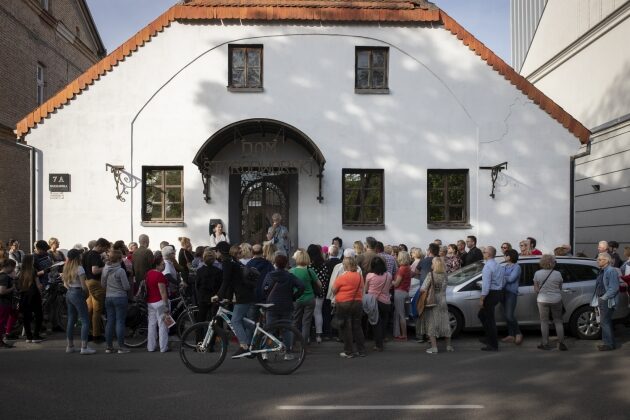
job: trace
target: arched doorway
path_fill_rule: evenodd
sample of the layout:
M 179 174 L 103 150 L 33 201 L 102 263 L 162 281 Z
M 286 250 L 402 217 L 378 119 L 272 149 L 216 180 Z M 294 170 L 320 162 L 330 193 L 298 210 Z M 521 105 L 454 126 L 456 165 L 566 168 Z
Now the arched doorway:
M 321 191 L 323 171 L 325 162 L 323 155 L 315 143 L 301 131 L 283 122 L 266 119 L 250 119 L 231 124 L 217 132 L 204 143 L 197 153 L 193 162 L 199 167 L 202 177 L 206 202 L 213 200 L 209 187 L 222 179 L 229 179 L 229 196 L 227 201 L 228 225 L 231 242 L 240 242 L 261 243 L 266 240 L 266 232 L 271 223 L 272 213 L 280 213 L 283 218 L 283 224 L 288 226 L 292 243 L 297 245 L 298 225 L 297 204 L 299 177 L 312 178 L 318 185 L 319 194 L 315 197 L 320 203 L 323 199 Z

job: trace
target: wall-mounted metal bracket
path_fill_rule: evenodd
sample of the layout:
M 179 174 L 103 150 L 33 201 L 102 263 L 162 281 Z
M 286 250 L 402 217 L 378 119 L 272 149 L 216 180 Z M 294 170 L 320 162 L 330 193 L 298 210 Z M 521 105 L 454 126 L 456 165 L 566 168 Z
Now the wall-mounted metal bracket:
M 128 189 L 134 188 L 137 184 L 137 180 L 136 180 L 128 173 L 124 171 L 124 165 L 113 165 L 106 163 L 106 171 L 110 172 L 114 175 L 114 179 L 116 186 L 116 197 L 119 201 L 124 202 L 126 201 L 123 195 L 128 194 Z
M 481 167 L 478 169 L 485 170 L 491 170 L 491 174 L 492 190 L 490 197 L 494 199 L 495 197 L 495 192 L 494 194 L 497 179 L 499 174 L 503 169 L 507 169 L 508 165 L 508 162 L 504 162 L 502 163 L 494 166 L 486 167 Z

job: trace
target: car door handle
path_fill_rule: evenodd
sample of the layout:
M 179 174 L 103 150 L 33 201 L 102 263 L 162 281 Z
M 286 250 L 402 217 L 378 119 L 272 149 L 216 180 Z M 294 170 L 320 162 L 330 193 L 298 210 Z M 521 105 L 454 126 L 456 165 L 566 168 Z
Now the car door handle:
M 576 291 L 572 289 L 563 289 L 563 292 L 568 293 L 575 293 Z

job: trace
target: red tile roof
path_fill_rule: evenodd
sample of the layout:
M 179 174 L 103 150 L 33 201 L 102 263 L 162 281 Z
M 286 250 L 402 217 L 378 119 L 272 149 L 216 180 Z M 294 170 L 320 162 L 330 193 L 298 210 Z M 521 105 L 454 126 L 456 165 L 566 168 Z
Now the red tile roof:
M 408 22 L 441 24 L 444 28 L 452 33 L 489 65 L 561 124 L 584 143 L 589 141 L 590 131 L 512 68 L 453 19 L 434 5 L 423 0 L 208 0 L 192 0 L 172 7 L 71 83 L 16 124 L 16 135 L 22 139 L 30 130 L 56 110 L 67 104 L 77 95 L 146 43 L 176 20 L 208 20 L 231 19 L 265 21 L 298 20 L 334 22 Z

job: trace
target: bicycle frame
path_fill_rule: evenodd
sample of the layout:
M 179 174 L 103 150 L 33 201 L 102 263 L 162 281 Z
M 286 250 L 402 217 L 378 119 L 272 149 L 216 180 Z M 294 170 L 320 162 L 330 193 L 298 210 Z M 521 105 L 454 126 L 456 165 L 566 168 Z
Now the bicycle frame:
M 255 322 L 248 318 L 244 317 L 243 320 L 249 324 L 255 325 L 255 329 L 249 346 L 249 351 L 253 354 L 258 354 L 282 351 L 285 347 L 284 343 L 273 335 L 264 330 L 260 325 L 260 322 Z M 231 320 L 231 318 L 233 313 L 222 306 L 220 306 L 207 331 L 202 344 L 203 348 L 207 347 L 212 336 L 213 331 L 213 327 L 218 319 L 224 320 L 232 332 L 235 332 Z M 261 334 L 272 340 L 277 346 L 269 349 L 254 350 L 253 347 L 256 340 Z

